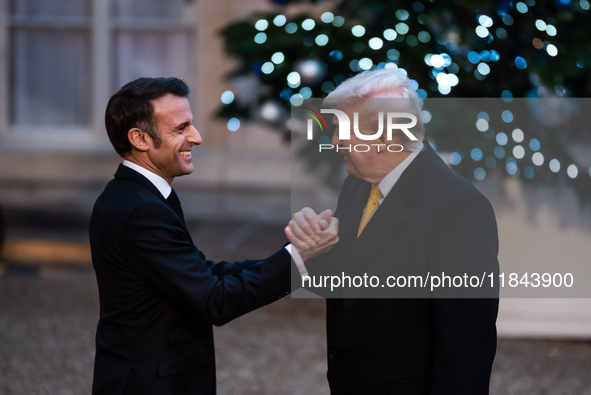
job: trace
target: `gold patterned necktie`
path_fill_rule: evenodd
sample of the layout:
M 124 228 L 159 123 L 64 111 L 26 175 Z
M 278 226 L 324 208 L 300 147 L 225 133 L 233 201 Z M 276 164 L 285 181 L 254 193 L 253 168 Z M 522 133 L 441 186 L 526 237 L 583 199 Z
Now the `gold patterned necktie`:
M 365 209 L 359 225 L 357 238 L 358 238 L 374 214 L 377 210 L 379 206 L 379 201 L 383 196 L 378 184 L 377 184 L 372 187 Z

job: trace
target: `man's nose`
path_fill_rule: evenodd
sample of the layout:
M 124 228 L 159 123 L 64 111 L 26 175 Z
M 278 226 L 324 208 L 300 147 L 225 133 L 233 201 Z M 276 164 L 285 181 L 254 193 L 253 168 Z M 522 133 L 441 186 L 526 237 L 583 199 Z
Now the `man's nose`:
M 202 143 L 202 139 L 200 134 L 194 126 L 191 126 L 190 131 L 187 137 L 187 141 L 195 145 L 199 145 Z

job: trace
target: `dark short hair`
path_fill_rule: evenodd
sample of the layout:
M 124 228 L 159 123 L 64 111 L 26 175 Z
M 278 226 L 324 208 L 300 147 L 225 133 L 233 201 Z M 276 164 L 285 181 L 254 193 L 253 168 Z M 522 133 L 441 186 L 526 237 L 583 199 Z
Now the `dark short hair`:
M 154 117 L 154 107 L 152 102 L 168 94 L 172 94 L 181 97 L 187 97 L 190 90 L 187 84 L 182 80 L 174 77 L 164 78 L 150 78 L 142 77 L 128 83 L 110 98 L 105 113 L 105 124 L 108 136 L 116 152 L 122 157 L 131 151 L 131 144 L 128 138 L 128 131 L 134 127 L 147 132 L 154 141 L 157 148 L 161 143 L 161 139 Z

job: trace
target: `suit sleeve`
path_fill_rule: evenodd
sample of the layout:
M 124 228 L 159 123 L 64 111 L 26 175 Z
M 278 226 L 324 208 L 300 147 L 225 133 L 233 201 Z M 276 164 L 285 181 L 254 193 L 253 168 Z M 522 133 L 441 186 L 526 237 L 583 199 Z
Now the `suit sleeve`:
M 432 300 L 433 307 L 436 342 L 432 394 L 480 395 L 488 394 L 490 375 L 496 349 L 496 322 L 498 307 L 498 288 L 492 288 L 488 282 L 484 289 L 462 289 L 463 294 L 456 294 L 454 299 L 436 298 Z M 486 198 L 479 194 L 471 193 L 447 205 L 436 222 L 430 252 L 432 259 L 431 268 L 437 268 L 437 274 L 443 271 L 451 275 L 477 275 L 480 279 L 484 273 L 498 277 L 498 242 L 496 222 L 492 208 Z
M 266 259 L 246 261 L 234 263 L 224 262 L 215 263 L 206 260 L 204 256 L 192 243 L 180 221 L 167 206 L 153 202 L 147 202 L 138 206 L 127 221 L 125 233 L 126 254 L 130 269 L 172 303 L 195 312 L 216 325 L 221 325 L 241 315 L 279 299 L 289 293 L 290 286 L 291 260 L 288 252 L 283 248 Z

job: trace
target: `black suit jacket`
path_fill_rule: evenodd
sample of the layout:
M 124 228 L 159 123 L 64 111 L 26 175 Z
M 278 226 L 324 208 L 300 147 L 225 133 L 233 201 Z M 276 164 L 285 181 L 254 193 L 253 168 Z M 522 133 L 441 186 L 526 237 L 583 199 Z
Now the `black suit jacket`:
M 245 313 L 276 300 L 289 293 L 291 260 L 288 252 L 283 249 L 263 260 L 255 260 L 233 263 L 208 261 L 192 241 L 183 219 L 176 214 L 152 183 L 136 171 L 121 165 L 95 204 L 90 224 L 90 239 L 93 264 L 98 282 L 100 303 L 100 318 L 97 330 L 93 393 L 97 395 L 140 394 L 215 394 L 215 366 L 212 324 L 221 325 Z
M 498 305 L 498 288 L 489 288 L 490 279 L 484 290 L 453 299 L 416 297 L 411 288 L 378 288 L 387 298 L 357 298 L 364 289 L 352 287 L 342 288 L 330 295 L 327 304 L 328 377 L 332 394 L 471 395 L 487 394 L 491 368 L 496 348 L 496 320 Z M 496 278 L 498 243 L 496 221 L 490 203 L 471 183 L 454 173 L 425 142 L 426 148 L 416 157 L 384 200 L 358 239 L 357 228 L 372 185 L 350 175 L 343 185 L 335 214 L 340 220 L 340 243 L 327 254 L 306 264 L 312 275 L 378 275 L 383 285 L 387 275 L 440 274 L 456 275 L 465 272 L 481 277 L 484 272 Z

